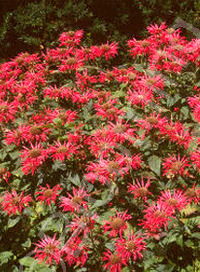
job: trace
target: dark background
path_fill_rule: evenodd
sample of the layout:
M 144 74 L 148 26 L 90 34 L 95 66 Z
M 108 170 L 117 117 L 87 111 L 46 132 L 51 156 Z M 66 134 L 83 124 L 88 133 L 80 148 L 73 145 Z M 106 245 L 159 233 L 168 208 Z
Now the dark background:
M 140 38 L 144 38 L 146 34 L 146 27 L 151 24 L 165 21 L 169 26 L 173 25 L 176 18 L 179 17 L 198 28 L 200 28 L 200 1 L 191 0 L 187 1 L 173 0 L 132 0 L 66 0 L 0 0 L 0 62 L 4 61 L 22 52 L 27 51 L 31 53 L 38 51 L 41 44 L 45 47 L 50 47 L 55 45 L 59 35 L 64 31 L 72 30 L 83 29 L 85 33 L 85 43 L 88 45 L 102 43 L 108 41 L 117 41 L 124 47 L 125 41 L 133 37 Z M 184 34 L 190 39 L 194 37 L 192 33 L 183 29 Z

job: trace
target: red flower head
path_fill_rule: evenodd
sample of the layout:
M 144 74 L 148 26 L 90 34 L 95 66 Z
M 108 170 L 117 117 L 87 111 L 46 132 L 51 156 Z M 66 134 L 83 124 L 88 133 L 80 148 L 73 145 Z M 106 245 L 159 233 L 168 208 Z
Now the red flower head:
M 87 203 L 88 202 L 84 201 L 84 197 L 88 197 L 89 196 L 85 190 L 80 188 L 81 189 L 77 189 L 73 188 L 73 195 L 72 195 L 68 193 L 68 197 L 61 197 L 61 202 L 60 207 L 63 207 L 63 211 L 69 211 L 74 212 L 76 210 L 78 212 L 80 212 L 80 208 L 82 207 L 86 209 L 88 208 Z
M 21 213 L 23 209 L 27 206 L 29 206 L 29 202 L 31 202 L 31 197 L 30 195 L 24 196 L 24 192 L 21 192 L 21 193 L 19 196 L 15 190 L 11 192 L 13 193 L 7 192 L 5 193 L 3 197 L 2 203 L 1 204 L 5 212 L 6 212 L 10 215 L 15 214 L 18 212 Z
M 188 188 L 187 186 L 187 189 L 184 185 L 185 191 L 185 193 L 188 199 L 188 200 L 190 204 L 193 200 L 196 205 L 199 203 L 200 199 L 200 188 L 195 186 L 197 185 L 195 184 L 191 187 L 193 188 Z
M 136 179 L 136 183 L 134 184 L 130 184 L 128 188 L 128 192 L 129 192 L 134 195 L 134 199 L 141 198 L 139 199 L 144 199 L 145 202 L 147 202 L 147 196 L 152 194 L 148 191 L 148 187 L 150 186 L 150 181 L 149 177 L 145 185 L 144 180 L 142 177 L 141 181 L 140 183 L 138 179 Z
M 73 219 L 73 220 L 70 225 L 71 229 L 71 231 L 73 231 L 78 235 L 83 232 L 84 236 L 86 235 L 92 230 L 95 223 L 95 219 L 97 218 L 97 215 L 95 214 L 91 216 L 86 214 L 84 214 L 80 217 L 79 217 L 75 214 L 73 215 L 77 218 Z
M 151 233 L 155 233 L 159 231 L 161 227 L 165 227 L 166 228 L 168 224 L 168 221 L 172 219 L 169 218 L 172 217 L 173 212 L 170 208 L 165 205 L 164 205 L 161 203 L 156 203 L 158 204 L 153 203 L 153 204 L 147 207 L 144 211 L 145 215 L 144 216 L 145 220 L 139 225 L 143 225 L 146 230 Z
M 74 264 L 78 266 L 79 265 L 81 265 L 82 268 L 86 262 L 88 258 L 88 256 L 87 252 L 89 249 L 83 242 L 80 238 L 76 237 L 73 237 L 68 240 L 62 249 L 62 254 L 65 255 L 66 253 L 65 260 L 68 262 L 70 266 Z
M 44 149 L 40 143 L 37 144 L 35 144 L 35 146 L 31 144 L 31 149 L 29 149 L 26 147 L 24 147 L 24 150 L 21 156 L 24 160 L 22 163 L 23 167 L 22 166 L 22 170 L 26 176 L 31 170 L 32 175 L 33 175 L 36 169 L 45 161 L 48 156 L 48 154 L 47 150 Z
M 35 250 L 34 248 L 34 253 L 36 253 L 35 258 L 36 259 L 40 261 L 41 264 L 45 259 L 47 264 L 52 264 L 52 261 L 55 260 L 56 264 L 60 264 L 59 263 L 61 259 L 61 252 L 59 248 L 60 242 L 61 241 L 56 240 L 56 233 L 53 238 L 46 236 L 38 243 L 35 244 L 36 246 Z
M 42 191 L 36 192 L 36 195 L 38 195 L 36 199 L 36 200 L 42 202 L 40 203 L 44 202 L 46 204 L 51 205 L 51 202 L 55 203 L 56 199 L 56 198 L 59 194 L 59 192 L 57 192 L 63 188 L 59 185 L 54 186 L 52 189 L 51 189 L 49 185 L 47 183 L 46 187 L 39 186 L 41 187 L 38 188 Z
M 171 194 L 170 190 L 164 191 L 165 192 L 161 192 L 161 197 L 159 197 L 158 203 L 165 206 L 166 204 L 166 207 L 171 209 L 174 213 L 177 208 L 180 212 L 183 208 L 185 208 L 188 203 L 187 195 L 181 191 L 175 189 L 173 194 Z
M 1 167 L 0 168 L 0 181 L 1 181 L 5 180 L 8 184 L 8 180 L 11 175 L 11 173 L 10 172 L 5 169 L 7 168 Z
M 128 236 L 127 239 L 121 238 L 117 240 L 116 241 L 116 249 L 128 262 L 131 257 L 132 257 L 134 261 L 138 259 L 137 258 L 141 259 L 143 256 L 141 252 L 145 249 L 145 243 L 143 238 L 139 235 L 133 233 L 129 234 L 128 232 Z
M 75 154 L 77 149 L 77 145 L 76 147 L 71 141 L 68 141 L 67 144 L 65 140 L 63 144 L 62 145 L 58 139 L 58 141 L 54 143 L 56 144 L 54 146 L 50 146 L 49 148 L 49 152 L 52 153 L 53 160 L 59 160 L 64 161 L 66 158 L 69 159 L 71 158 L 72 154 Z
M 108 262 L 104 265 L 104 269 L 105 267 L 106 271 L 115 272 L 121 272 L 122 265 L 126 266 L 127 264 L 125 258 L 124 259 L 120 253 L 113 254 L 110 250 L 106 250 L 108 251 L 104 252 L 104 256 L 102 258 L 103 261 Z
M 167 178 L 172 178 L 177 175 L 183 175 L 181 176 L 189 175 L 189 174 L 186 168 L 189 167 L 191 167 L 189 163 L 189 160 L 185 158 L 185 155 L 181 160 L 179 153 L 177 159 L 176 155 L 170 156 L 169 157 L 164 159 L 163 165 L 164 171 L 163 176 L 167 176 Z
M 79 45 L 82 37 L 83 35 L 83 31 L 81 30 L 77 30 L 79 31 L 72 31 L 64 32 L 60 35 L 59 39 L 60 41 L 60 45 L 58 46 L 70 46 Z
M 121 237 L 125 229 L 127 229 L 126 219 L 127 220 L 128 220 L 132 218 L 132 216 L 127 214 L 127 211 L 123 212 L 117 212 L 116 210 L 117 215 L 113 217 L 110 217 L 110 220 L 106 222 L 105 223 L 104 227 L 103 225 L 104 233 L 108 231 L 109 231 L 109 236 L 111 237 L 115 237 L 119 234 Z

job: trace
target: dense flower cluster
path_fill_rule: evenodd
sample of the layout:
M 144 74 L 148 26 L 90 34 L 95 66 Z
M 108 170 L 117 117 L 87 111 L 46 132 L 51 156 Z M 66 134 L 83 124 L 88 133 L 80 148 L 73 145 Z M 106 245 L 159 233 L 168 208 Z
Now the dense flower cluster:
M 69 267 L 89 267 L 91 272 L 98 265 L 98 271 L 120 272 L 125 271 L 150 271 L 151 267 L 144 266 L 145 260 L 150 259 L 153 251 L 152 243 L 166 243 L 166 251 L 168 241 L 166 237 L 170 237 L 175 229 L 178 236 L 190 239 L 191 244 L 198 235 L 190 236 L 194 232 L 198 232 L 200 223 L 196 214 L 199 210 L 200 189 L 199 184 L 200 154 L 199 141 L 200 104 L 198 82 L 200 45 L 199 40 L 186 41 L 180 34 L 180 30 L 170 29 L 164 24 L 148 27 L 149 37 L 138 42 L 135 38 L 128 41 L 129 52 L 133 62 L 129 66 L 109 67 L 110 60 L 118 55 L 119 46 L 116 42 L 87 47 L 82 46 L 83 30 L 65 32 L 60 35 L 58 47 L 39 54 L 22 53 L 10 61 L 0 65 L 0 128 L 1 132 L 0 169 L 1 186 L 0 205 L 2 217 L 13 220 L 18 216 L 20 224 L 26 225 L 23 235 L 33 241 L 27 250 L 33 250 L 35 260 L 57 267 L 64 263 Z M 162 265 L 166 264 L 166 255 L 159 259 L 160 250 L 155 250 L 155 258 Z M 53 216 L 51 224 L 46 221 L 51 215 L 59 216 L 59 228 Z M 39 241 L 35 238 L 41 230 L 47 233 Z M 24 243 L 22 250 L 28 246 Z M 152 263 L 153 270 L 156 264 Z M 144 268 L 148 270 L 137 270 Z

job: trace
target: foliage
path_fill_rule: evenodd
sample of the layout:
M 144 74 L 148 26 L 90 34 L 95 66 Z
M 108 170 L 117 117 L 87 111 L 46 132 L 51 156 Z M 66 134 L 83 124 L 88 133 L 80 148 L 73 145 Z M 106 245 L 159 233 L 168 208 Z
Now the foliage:
M 113 59 L 120 57 L 120 46 L 115 42 L 86 46 L 82 38 L 83 34 L 82 30 L 63 32 L 59 37 L 58 46 L 35 54 L 23 53 L 0 65 L 0 136 L 0 176 L 1 180 L 0 195 L 0 250 L 0 265 L 2 271 L 95 271 L 170 271 L 198 271 L 200 266 L 199 203 L 200 196 L 199 177 L 200 160 L 199 138 L 199 90 L 199 62 L 200 45 L 199 40 L 186 41 L 179 31 L 168 27 L 164 23 L 147 27 L 149 35 L 143 40 L 132 39 L 128 41 L 129 62 L 112 67 Z
M 0 34 L 0 55 L 3 60 L 14 56 L 23 50 L 32 53 L 40 50 L 40 47 L 46 47 L 54 46 L 59 34 L 69 28 L 74 30 L 83 29 L 87 34 L 85 40 L 85 44 L 90 45 L 103 42 L 118 40 L 122 47 L 125 41 L 134 35 L 137 38 L 143 38 L 147 33 L 145 29 L 148 24 L 165 21 L 170 25 L 175 24 L 176 18 L 180 18 L 191 24 L 195 27 L 200 28 L 199 12 L 200 8 L 198 0 L 186 1 L 156 1 L 158 0 L 148 1 L 144 0 L 138 1 L 123 1 L 87 0 L 76 1 L 72 0 L 64 1 L 59 0 L 55 1 L 50 0 L 20 1 L 17 0 L 13 1 L 7 1 L 0 12 L 3 19 L 1 23 Z M 194 37 L 194 33 L 185 29 L 185 33 L 190 39 Z M 125 56 L 122 56 L 125 63 Z

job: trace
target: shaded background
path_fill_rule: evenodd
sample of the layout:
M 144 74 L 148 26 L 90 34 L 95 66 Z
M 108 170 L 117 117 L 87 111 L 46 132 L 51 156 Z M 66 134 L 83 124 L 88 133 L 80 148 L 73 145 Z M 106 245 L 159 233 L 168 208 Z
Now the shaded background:
M 169 26 L 173 24 L 174 20 L 179 17 L 198 28 L 200 28 L 200 0 L 194 0 L 183 1 L 177 0 L 122 0 L 34 0 L 0 0 L 0 62 L 7 60 L 12 57 L 21 52 L 27 51 L 31 53 L 38 51 L 41 44 L 45 47 L 55 46 L 59 35 L 64 31 L 82 29 L 85 31 L 85 43 L 88 45 L 102 43 L 108 41 L 117 41 L 124 46 L 127 39 L 134 37 L 139 38 L 143 38 L 146 33 L 146 26 L 154 23 L 158 23 L 165 21 Z M 193 37 L 192 33 L 184 30 L 189 39 Z

